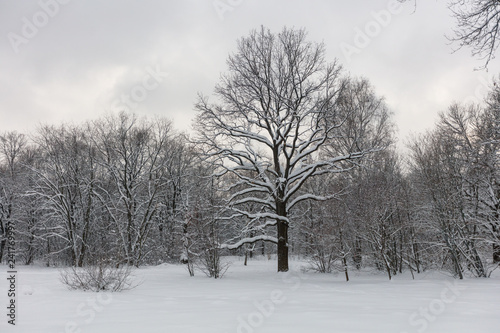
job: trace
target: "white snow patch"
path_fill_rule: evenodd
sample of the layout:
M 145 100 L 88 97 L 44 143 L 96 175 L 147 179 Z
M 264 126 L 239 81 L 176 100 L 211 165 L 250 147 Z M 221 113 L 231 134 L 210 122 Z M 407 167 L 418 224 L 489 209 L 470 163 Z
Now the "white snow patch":
M 500 324 L 499 314 L 500 276 L 484 279 L 454 280 L 438 273 L 418 275 L 415 281 L 409 275 L 397 276 L 390 282 L 384 275 L 351 272 L 351 282 L 345 283 L 342 275 L 302 273 L 299 262 L 292 262 L 289 273 L 276 273 L 276 262 L 272 260 L 249 260 L 248 266 L 243 266 L 243 258 L 230 258 L 234 262 L 223 279 L 217 280 L 207 278 L 201 273 L 191 279 L 182 265 L 165 265 L 139 269 L 134 273 L 143 283 L 133 290 L 117 293 L 93 293 L 67 290 L 59 281 L 59 271 L 53 268 L 18 266 L 18 310 L 15 328 L 8 324 L 6 314 L 7 291 L 6 266 L 0 266 L 4 276 L 0 280 L 1 303 L 0 332 L 47 333 L 74 332 L 108 333 L 145 332 L 203 333 L 218 332 L 301 332 L 382 332 L 386 333 L 439 332 L 497 332 Z

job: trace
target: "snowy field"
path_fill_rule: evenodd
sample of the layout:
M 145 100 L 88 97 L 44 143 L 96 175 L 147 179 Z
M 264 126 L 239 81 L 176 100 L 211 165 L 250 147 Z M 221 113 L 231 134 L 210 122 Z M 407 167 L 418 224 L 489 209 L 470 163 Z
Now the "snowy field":
M 411 275 L 397 276 L 390 282 L 385 276 L 367 272 L 351 274 L 351 281 L 346 283 L 341 275 L 305 273 L 300 271 L 301 262 L 292 262 L 290 273 L 281 274 L 275 273 L 276 261 L 254 260 L 245 268 L 241 259 L 233 258 L 233 262 L 223 279 L 209 279 L 201 273 L 191 279 L 183 266 L 169 265 L 139 269 L 134 272 L 135 278 L 143 282 L 134 289 L 119 293 L 97 293 L 70 291 L 59 282 L 59 271 L 53 268 L 18 266 L 18 310 L 15 328 L 7 323 L 7 307 L 3 306 L 0 332 L 49 333 L 78 332 L 82 333 L 167 332 L 219 332 L 315 332 L 382 332 L 386 333 L 441 332 L 489 332 L 500 332 L 500 274 L 488 279 L 470 279 L 459 281 L 438 273 L 422 274 L 412 280 Z M 7 279 L 3 277 L 0 283 L 3 305 L 7 304 Z M 5 266 L 0 266 L 3 276 L 7 275 Z

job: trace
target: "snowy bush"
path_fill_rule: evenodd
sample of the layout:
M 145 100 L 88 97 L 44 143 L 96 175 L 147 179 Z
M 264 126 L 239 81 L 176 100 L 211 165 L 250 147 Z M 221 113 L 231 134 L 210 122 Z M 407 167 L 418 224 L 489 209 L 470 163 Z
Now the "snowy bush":
M 197 262 L 198 269 L 204 273 L 209 277 L 217 279 L 218 278 L 222 278 L 225 273 L 229 267 L 229 263 L 225 263 L 221 261 L 220 249 L 216 247 L 209 249 L 205 250 L 203 254 L 202 254 Z
M 110 291 L 115 292 L 132 289 L 137 285 L 132 284 L 131 274 L 132 270 L 130 266 L 114 266 L 101 260 L 98 265 L 94 265 L 81 268 L 72 267 L 61 272 L 60 277 L 61 282 L 67 286 L 72 290 L 79 290 L 99 292 L 100 291 Z
M 310 257 L 308 261 L 309 265 L 308 269 L 316 272 L 323 273 L 331 273 L 334 268 L 334 264 L 336 257 L 336 256 L 330 253 L 331 254 L 317 254 Z

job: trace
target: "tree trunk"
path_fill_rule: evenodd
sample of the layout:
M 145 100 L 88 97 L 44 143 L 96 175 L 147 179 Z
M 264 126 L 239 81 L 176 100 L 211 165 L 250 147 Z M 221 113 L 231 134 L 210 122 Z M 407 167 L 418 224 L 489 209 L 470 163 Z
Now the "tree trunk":
M 360 270 L 362 265 L 362 252 L 361 241 L 357 238 L 356 237 L 355 244 L 353 259 L 354 263 L 357 270 Z
M 0 242 L 0 263 L 2 263 L 2 261 L 4 250 L 6 243 L 6 237 L 5 239 L 2 235 L 2 238 Z
M 340 228 L 339 235 L 340 246 L 342 257 L 342 261 L 344 269 L 346 280 L 347 283 L 349 281 L 348 268 L 346 257 L 345 249 L 343 239 L 343 235 L 342 228 Z
M 277 246 L 278 262 L 278 272 L 286 272 L 289 270 L 288 259 L 288 223 L 283 220 L 278 220 L 277 222 L 278 242 Z M 276 205 L 277 209 L 277 213 L 279 216 L 286 217 L 286 204 L 282 202 L 277 202 Z
M 2 221 L 0 221 L 0 263 L 2 263 L 2 261 L 4 250 L 6 245 L 7 237 L 7 228 L 5 227 L 4 226 Z
M 29 228 L 30 233 L 30 237 L 28 243 L 28 247 L 26 253 L 25 265 L 31 265 L 33 262 L 35 254 L 35 243 L 34 245 L 35 236 Z
M 288 226 L 286 222 L 282 221 L 278 221 L 278 242 L 277 246 L 278 262 L 278 272 L 286 272 L 289 270 L 288 261 Z
M 500 245 L 498 244 L 493 244 L 493 263 L 495 264 L 500 263 Z
M 344 268 L 345 275 L 346 281 L 347 282 L 349 281 L 348 268 L 347 262 L 345 254 L 344 254 L 342 259 Z

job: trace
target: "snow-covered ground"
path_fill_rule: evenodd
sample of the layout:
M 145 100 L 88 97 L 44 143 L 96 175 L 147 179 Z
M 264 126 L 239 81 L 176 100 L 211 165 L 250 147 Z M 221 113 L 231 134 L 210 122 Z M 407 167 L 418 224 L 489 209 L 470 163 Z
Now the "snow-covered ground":
M 260 332 L 338 332 L 382 332 L 387 333 L 442 332 L 500 332 L 500 278 L 498 274 L 489 279 L 469 279 L 458 281 L 438 273 L 418 275 L 414 281 L 409 275 L 397 276 L 390 282 L 385 276 L 371 273 L 351 273 L 351 282 L 345 283 L 342 275 L 302 273 L 299 262 L 292 262 L 291 272 L 276 274 L 276 261 L 252 260 L 246 268 L 240 258 L 233 258 L 233 264 L 221 280 L 209 279 L 201 273 L 191 279 L 183 266 L 164 265 L 136 270 L 133 275 L 143 282 L 133 290 L 117 293 L 97 293 L 70 291 L 59 282 L 59 272 L 55 268 L 17 266 L 18 309 L 15 328 L 7 323 L 7 266 L 0 266 L 2 302 L 0 332 L 53 333 L 72 332 L 89 333 L 132 332 L 190 332 L 243 332 L 247 333 Z

